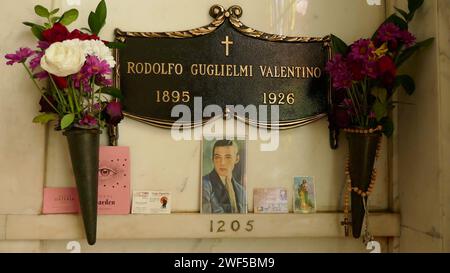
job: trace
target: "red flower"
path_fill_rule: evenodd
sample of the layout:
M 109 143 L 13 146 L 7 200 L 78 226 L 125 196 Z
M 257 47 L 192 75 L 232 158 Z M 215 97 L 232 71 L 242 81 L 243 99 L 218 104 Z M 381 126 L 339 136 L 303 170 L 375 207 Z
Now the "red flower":
M 108 103 L 103 112 L 105 119 L 108 124 L 116 126 L 124 117 L 122 111 L 122 106 L 120 102 L 117 102 L 113 101 L 109 103 Z
M 69 32 L 65 26 L 59 23 L 55 23 L 51 29 L 48 29 L 42 32 L 43 39 L 51 44 L 57 42 L 61 42 L 67 39 L 69 35 Z
M 66 78 L 64 77 L 58 77 L 54 75 L 51 75 L 56 85 L 59 89 L 64 89 L 68 87 L 68 83 Z
M 39 102 L 39 104 L 41 108 L 39 112 L 46 113 L 56 113 L 55 109 L 51 106 L 43 96 L 41 96 L 41 98 Z M 57 103 L 53 96 L 49 95 L 51 94 L 46 94 L 46 98 L 50 101 L 52 105 L 56 107 L 57 105 Z
M 91 35 L 84 33 L 77 29 L 75 29 L 68 35 L 67 39 L 69 40 L 73 39 L 86 40 L 99 40 L 100 38 L 96 35 Z
M 378 67 L 381 79 L 383 84 L 387 87 L 391 87 L 394 83 L 397 72 L 397 69 L 394 62 L 391 57 L 387 56 L 383 56 L 379 61 L 378 63 Z

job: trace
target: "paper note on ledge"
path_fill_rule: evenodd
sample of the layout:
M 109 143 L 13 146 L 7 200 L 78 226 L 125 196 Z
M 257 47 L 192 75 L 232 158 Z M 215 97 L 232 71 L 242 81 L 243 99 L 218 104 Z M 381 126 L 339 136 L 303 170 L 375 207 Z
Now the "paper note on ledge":
M 121 215 L 130 213 L 131 200 L 130 195 L 130 160 L 129 147 L 109 146 L 100 146 L 99 163 L 99 177 L 98 200 L 98 213 L 102 215 Z

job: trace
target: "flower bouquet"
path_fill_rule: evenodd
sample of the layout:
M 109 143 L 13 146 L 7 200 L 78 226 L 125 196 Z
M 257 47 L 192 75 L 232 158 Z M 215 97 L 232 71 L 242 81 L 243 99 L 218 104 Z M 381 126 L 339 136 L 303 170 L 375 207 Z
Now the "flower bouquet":
M 79 14 L 78 10 L 71 9 L 58 16 L 59 9 L 51 10 L 39 5 L 34 8 L 37 15 L 46 20 L 43 24 L 24 22 L 38 40 L 37 46 L 35 50 L 25 47 L 5 56 L 8 65 L 21 64 L 27 72 L 41 96 L 39 103 L 41 113 L 34 118 L 32 122 L 46 124 L 53 121 L 56 125 L 56 130 L 60 130 L 67 137 L 73 169 L 76 180 L 87 239 L 90 244 L 95 244 L 96 238 L 99 140 L 101 129 L 107 126 L 115 126 L 123 119 L 122 106 L 117 100 L 121 95 L 120 90 L 112 87 L 112 68 L 116 65 L 110 48 L 119 46 L 115 43 L 111 43 L 100 40 L 98 35 L 106 21 L 107 8 L 104 0 L 101 0 L 95 11 L 90 13 L 89 20 L 89 28 L 77 29 L 70 31 L 66 28 L 77 19 Z
M 420 49 L 429 45 L 433 42 L 433 38 L 420 42 L 416 42 L 416 38 L 408 30 L 408 24 L 414 18 L 415 12 L 423 5 L 423 0 L 408 0 L 408 11 L 396 8 L 398 14 L 393 14 L 378 28 L 372 38 L 361 39 L 348 46 L 336 36 L 332 36 L 332 42 L 334 57 L 328 62 L 326 69 L 330 76 L 333 88 L 332 101 L 329 118 L 331 131 L 337 136 L 339 129 L 343 129 L 347 134 L 347 138 L 349 145 L 349 156 L 346 168 L 348 193 L 345 198 L 344 211 L 347 216 L 348 212 L 349 196 L 351 192 L 352 225 L 353 236 L 358 239 L 361 234 L 362 223 L 368 212 L 367 205 L 368 196 L 372 193 L 376 179 L 376 172 L 373 166 L 380 148 L 382 133 L 388 137 L 392 135 L 394 126 L 389 114 L 394 107 L 393 95 L 400 85 L 410 96 L 415 90 L 415 82 L 409 75 L 399 75 L 398 71 L 400 66 L 409 58 Z M 346 215 L 345 223 L 349 220 Z

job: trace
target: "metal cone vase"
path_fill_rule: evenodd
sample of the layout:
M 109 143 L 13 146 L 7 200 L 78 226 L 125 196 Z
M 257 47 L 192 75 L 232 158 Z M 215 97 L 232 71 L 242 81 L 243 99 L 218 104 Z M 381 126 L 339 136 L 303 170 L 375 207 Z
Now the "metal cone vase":
M 351 181 L 351 188 L 357 187 L 363 191 L 367 191 L 371 180 L 372 172 L 376 156 L 378 144 L 381 137 L 381 132 L 371 133 L 355 133 L 347 132 L 347 137 L 349 148 L 349 169 Z M 363 198 L 367 199 L 367 197 L 363 197 L 352 190 L 351 197 L 352 233 L 354 238 L 360 238 L 365 214 Z
M 84 227 L 87 240 L 90 245 L 94 245 L 96 242 L 97 220 L 97 205 L 98 183 L 99 153 L 99 138 L 101 131 L 97 129 L 81 129 L 76 128 L 67 130 L 63 133 L 66 137 L 68 142 L 72 165 L 72 167 L 75 177 L 79 198 Z

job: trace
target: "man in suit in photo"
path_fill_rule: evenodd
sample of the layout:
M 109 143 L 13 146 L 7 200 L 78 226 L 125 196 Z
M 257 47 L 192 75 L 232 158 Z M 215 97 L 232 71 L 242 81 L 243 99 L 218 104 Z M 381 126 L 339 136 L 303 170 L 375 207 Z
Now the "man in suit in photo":
M 246 198 L 246 194 L 244 186 L 233 177 L 233 171 L 235 167 L 240 161 L 239 148 L 235 142 L 231 140 L 219 140 L 215 142 L 212 152 L 212 158 L 214 165 L 214 169 L 202 178 L 202 213 L 247 213 Z

